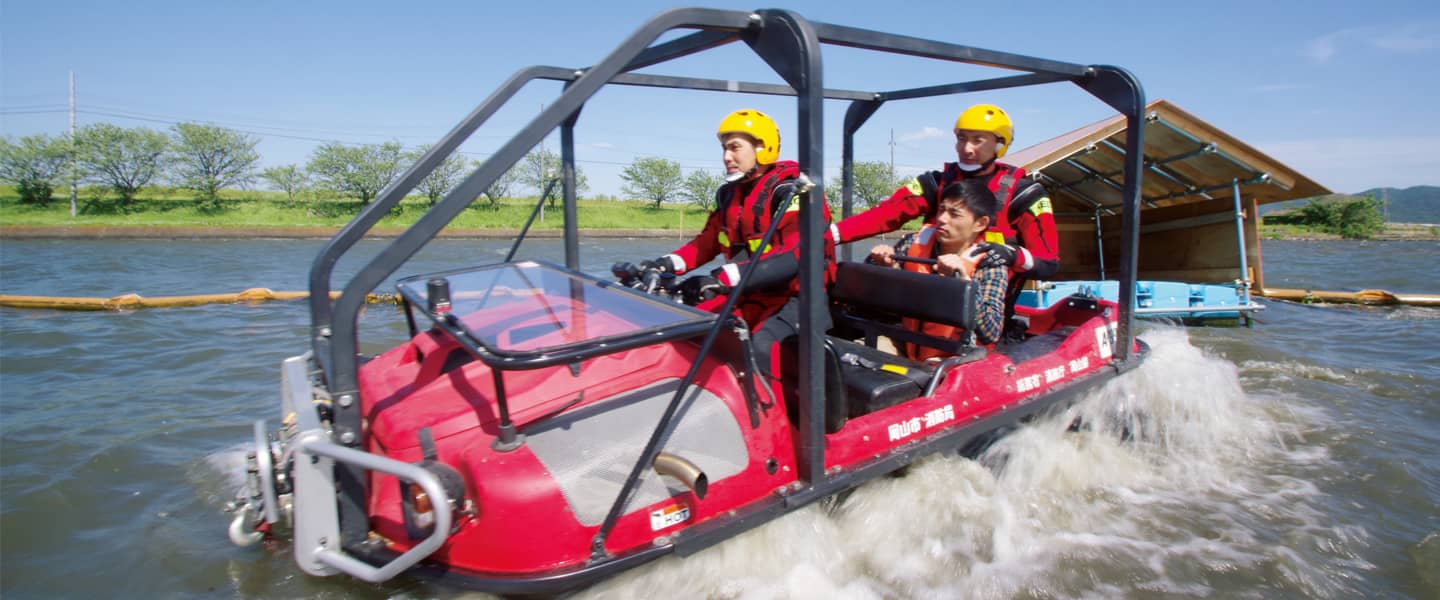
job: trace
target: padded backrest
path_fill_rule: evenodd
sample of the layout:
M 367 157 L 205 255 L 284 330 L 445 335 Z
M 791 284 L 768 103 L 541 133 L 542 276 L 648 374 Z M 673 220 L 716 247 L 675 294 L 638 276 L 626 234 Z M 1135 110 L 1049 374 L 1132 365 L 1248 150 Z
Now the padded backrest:
M 855 262 L 842 262 L 837 265 L 837 276 L 830 295 L 832 301 L 871 310 L 969 329 L 974 329 L 976 312 L 976 283 L 970 281 Z

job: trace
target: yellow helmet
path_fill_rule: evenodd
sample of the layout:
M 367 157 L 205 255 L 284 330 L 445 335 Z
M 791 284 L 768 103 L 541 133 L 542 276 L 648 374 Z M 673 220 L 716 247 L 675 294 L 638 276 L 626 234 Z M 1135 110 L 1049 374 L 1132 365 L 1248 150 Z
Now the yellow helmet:
M 757 141 L 756 162 L 761 165 L 768 165 L 774 163 L 778 157 L 780 149 L 780 134 L 777 126 L 771 118 L 762 112 L 751 109 L 742 109 L 727 115 L 720 124 L 717 130 L 717 138 L 723 139 L 726 134 L 741 133 L 748 135 Z
M 1003 157 L 1013 140 L 1014 129 L 1012 121 L 1004 110 L 992 104 L 977 104 L 967 109 L 959 115 L 955 123 L 954 129 L 958 130 L 962 129 L 991 132 L 999 138 L 999 143 L 996 150 L 996 158 Z

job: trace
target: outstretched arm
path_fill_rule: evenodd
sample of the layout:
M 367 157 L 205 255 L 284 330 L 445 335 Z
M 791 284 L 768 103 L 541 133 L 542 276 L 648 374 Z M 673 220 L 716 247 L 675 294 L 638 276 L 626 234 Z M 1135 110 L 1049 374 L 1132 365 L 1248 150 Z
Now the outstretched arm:
M 696 237 L 670 254 L 665 255 L 676 274 L 683 274 L 696 267 L 705 264 L 723 252 L 719 239 L 721 228 L 721 218 L 720 209 L 711 212 L 704 227 Z
M 907 222 L 930 214 L 938 199 L 937 183 L 939 172 L 927 172 L 918 176 L 899 188 L 888 198 L 869 210 L 852 216 L 831 227 L 831 237 L 837 243 L 846 243 L 899 229 Z
M 1020 247 L 1015 263 L 1015 270 L 1032 278 L 1045 279 L 1052 277 L 1059 269 L 1059 252 L 1058 235 L 1050 200 L 1046 191 L 1041 184 L 1032 181 L 1018 191 L 1011 204 L 1008 216 L 1019 237 Z

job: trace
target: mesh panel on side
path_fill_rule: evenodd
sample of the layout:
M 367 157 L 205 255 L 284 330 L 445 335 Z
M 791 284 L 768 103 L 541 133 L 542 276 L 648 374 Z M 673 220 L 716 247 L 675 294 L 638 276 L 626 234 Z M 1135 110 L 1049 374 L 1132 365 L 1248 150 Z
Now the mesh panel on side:
M 580 410 L 564 414 L 526 432 L 526 444 L 553 475 L 580 523 L 591 526 L 601 524 L 679 384 L 679 379 L 671 378 L 610 398 Z M 677 412 L 678 425 L 661 449 L 690 460 L 706 473 L 712 485 L 743 470 L 748 463 L 746 447 L 738 424 L 719 396 L 693 385 Z M 642 507 L 684 491 L 682 484 L 645 469 L 640 484 L 627 507 Z

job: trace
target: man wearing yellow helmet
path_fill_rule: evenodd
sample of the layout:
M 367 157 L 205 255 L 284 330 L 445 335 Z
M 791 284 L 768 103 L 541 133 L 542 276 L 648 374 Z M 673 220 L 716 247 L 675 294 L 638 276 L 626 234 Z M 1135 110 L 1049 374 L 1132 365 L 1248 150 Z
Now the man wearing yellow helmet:
M 986 254 L 981 266 L 1007 265 L 1011 271 L 1005 315 L 1013 314 L 1014 303 L 1025 280 L 1030 278 L 1043 279 L 1053 276 L 1058 269 L 1058 235 L 1048 194 L 1042 185 L 1025 177 L 1025 169 L 997 161 L 1014 142 L 1014 125 L 1004 110 L 992 104 L 977 104 L 961 113 L 955 123 L 957 161 L 944 164 L 942 170 L 923 173 L 901 187 L 890 197 L 871 209 L 846 219 L 831 227 L 831 238 L 837 243 L 845 243 L 896 230 L 912 219 L 924 217 L 927 224 L 933 224 L 939 203 L 938 192 L 957 181 L 982 178 L 997 198 L 1001 208 L 982 248 Z
M 717 129 L 727 181 L 716 191 L 716 204 L 699 235 L 673 252 L 640 265 L 681 276 L 721 255 L 727 262 L 705 274 L 692 276 L 679 285 L 685 300 L 703 309 L 718 310 L 725 300 L 722 296 L 741 283 L 741 273 L 749 259 L 761 261 L 744 285 L 744 296 L 737 302 L 735 311 L 751 328 L 760 366 L 774 373 L 772 346 L 797 333 L 799 280 L 800 203 L 795 196 L 799 165 L 793 161 L 778 161 L 780 142 L 779 128 L 770 117 L 756 110 L 737 110 L 724 118 Z M 826 285 L 834 279 L 833 244 L 827 238 L 825 252 L 827 260 Z M 760 248 L 763 235 L 777 219 L 776 231 L 769 246 Z M 820 201 L 826 225 L 830 223 L 829 207 Z

